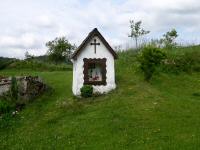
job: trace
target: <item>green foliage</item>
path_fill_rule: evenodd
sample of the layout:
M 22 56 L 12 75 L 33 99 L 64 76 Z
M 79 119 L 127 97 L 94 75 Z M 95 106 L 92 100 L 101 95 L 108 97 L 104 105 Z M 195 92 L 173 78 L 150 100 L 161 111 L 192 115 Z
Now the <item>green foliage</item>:
M 9 58 L 0 57 L 0 70 L 5 69 L 7 67 L 17 59 Z
M 20 70 L 21 69 L 25 69 L 39 71 L 57 71 L 68 70 L 72 70 L 72 66 L 73 65 L 64 63 L 60 64 L 56 64 L 58 65 L 49 62 L 45 62 L 34 60 L 21 60 L 17 61 L 13 63 L 6 67 L 8 69 L 16 69 Z
M 161 38 L 161 42 L 164 46 L 165 47 L 168 49 L 170 49 L 174 48 L 177 44 L 176 45 L 175 40 L 178 36 L 177 31 L 174 29 L 170 30 L 172 31 L 168 31 L 165 35 L 164 33 L 162 40 Z
M 16 78 L 17 77 L 12 77 L 11 82 L 10 92 L 11 100 L 14 102 L 16 102 L 18 98 L 18 84 Z
M 161 51 L 161 49 L 155 47 L 149 46 L 148 46 L 144 48 L 141 52 L 138 58 L 139 64 L 140 62 L 140 67 L 144 74 L 145 80 L 148 81 L 151 79 L 155 71 L 157 66 L 159 66 L 164 59 L 165 57 L 165 53 Z
M 13 118 L 11 113 L 7 113 L 3 114 L 0 118 L 0 128 L 4 129 L 5 130 L 11 127 L 14 121 L 13 122 Z
M 34 61 L 44 63 L 52 63 L 49 59 L 47 55 L 35 56 L 30 54 L 26 52 L 25 55 L 25 60 L 28 61 Z
M 137 59 L 138 51 L 134 51 L 133 49 L 130 49 L 126 51 L 117 52 L 119 59 L 118 58 L 115 62 L 115 66 L 119 66 L 117 67 L 115 67 L 115 71 L 117 71 L 119 73 L 123 73 L 125 72 L 129 74 L 133 74 L 134 71 L 138 68 L 138 64 Z M 118 82 L 120 77 L 120 75 L 119 77 L 117 73 L 116 76 L 116 82 Z
M 85 98 L 90 97 L 92 97 L 93 93 L 93 87 L 90 85 L 85 85 L 80 89 L 81 93 L 81 96 Z
M 200 92 L 195 92 L 191 95 L 198 97 L 200 97 Z
M 134 22 L 134 20 L 130 20 L 130 22 L 131 34 L 128 36 L 135 39 L 136 48 L 138 48 L 138 39 L 139 37 L 147 34 L 151 32 L 149 31 L 147 31 L 142 28 L 141 27 L 142 21 Z
M 34 59 L 34 55 L 31 55 L 27 50 L 25 53 L 25 58 L 26 60 L 30 60 Z
M 178 73 L 183 71 L 184 72 L 191 72 L 195 71 L 199 72 L 200 70 L 200 53 L 199 49 L 197 50 L 185 51 L 184 53 L 184 48 L 179 48 L 174 50 L 177 52 L 173 53 L 167 53 L 167 59 L 166 59 L 164 64 L 163 65 L 163 69 L 168 72 L 173 72 Z
M 58 37 L 53 40 L 46 43 L 47 48 L 48 46 L 48 51 L 47 53 L 50 60 L 56 63 L 65 62 L 67 59 L 68 63 L 70 61 L 70 57 L 72 53 L 73 49 L 75 49 L 75 45 L 73 45 L 64 37 L 59 37 L 58 39 Z
M 0 100 L 0 115 L 3 114 L 10 112 L 13 108 L 9 102 L 5 100 Z

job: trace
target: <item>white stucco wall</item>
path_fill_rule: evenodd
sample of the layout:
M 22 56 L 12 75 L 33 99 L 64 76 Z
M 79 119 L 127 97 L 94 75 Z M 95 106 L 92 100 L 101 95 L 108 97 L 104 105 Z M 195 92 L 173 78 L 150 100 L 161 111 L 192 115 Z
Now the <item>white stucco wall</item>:
M 94 37 L 87 45 L 81 52 L 78 56 L 76 60 L 73 60 L 73 81 L 72 90 L 74 95 L 80 95 L 80 89 L 83 85 L 84 81 L 83 68 L 84 63 L 83 60 L 85 58 L 106 58 L 106 71 L 107 69 L 106 78 L 107 76 L 106 80 L 107 84 L 105 86 L 103 85 L 97 85 L 93 86 L 95 92 L 105 93 L 110 91 L 111 90 L 116 88 L 115 79 L 115 74 L 114 59 L 113 55 L 107 49 L 100 39 L 98 37 Z M 94 45 L 90 45 L 90 43 L 94 41 L 94 38 L 96 39 L 99 44 L 100 42 L 100 46 L 97 46 L 96 55 L 94 52 Z

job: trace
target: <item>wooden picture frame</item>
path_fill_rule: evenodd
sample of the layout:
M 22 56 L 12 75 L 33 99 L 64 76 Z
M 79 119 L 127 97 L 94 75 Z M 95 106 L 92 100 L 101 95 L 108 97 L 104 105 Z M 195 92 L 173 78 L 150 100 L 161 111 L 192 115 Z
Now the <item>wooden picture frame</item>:
M 95 59 L 97 58 L 91 59 L 84 58 L 83 60 L 84 62 L 84 67 L 83 65 L 84 69 L 83 73 L 84 75 L 84 85 L 104 85 L 108 84 L 106 82 L 106 72 L 107 74 L 106 67 L 106 60 L 107 62 L 106 58 L 104 58 L 100 59 L 102 58 Z M 89 77 L 88 72 L 89 66 L 90 64 L 94 64 L 94 63 L 99 65 L 101 66 L 102 80 L 103 81 L 89 81 Z

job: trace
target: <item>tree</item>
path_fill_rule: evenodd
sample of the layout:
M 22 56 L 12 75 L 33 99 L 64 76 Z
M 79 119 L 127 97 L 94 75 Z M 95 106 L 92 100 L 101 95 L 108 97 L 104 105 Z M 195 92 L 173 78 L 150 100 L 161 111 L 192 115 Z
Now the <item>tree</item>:
M 34 55 L 31 55 L 27 50 L 25 53 L 25 59 L 28 60 L 29 60 L 34 58 Z
M 64 37 L 58 37 L 53 40 L 46 43 L 46 45 L 48 48 L 47 54 L 49 59 L 54 62 L 56 63 L 63 62 L 66 60 L 69 62 L 70 61 L 70 57 L 72 53 L 72 52 L 75 48 L 75 45 L 73 45 Z
M 141 52 L 138 58 L 138 60 L 140 64 L 140 68 L 144 74 L 145 80 L 148 81 L 152 78 L 153 75 L 156 70 L 156 66 L 157 67 L 162 63 L 166 56 L 166 54 L 160 49 L 153 46 L 146 46 L 148 47 L 144 47 L 144 48 Z
M 130 22 L 131 34 L 128 36 L 135 39 L 136 49 L 138 48 L 138 38 L 151 32 L 149 31 L 147 31 L 142 28 L 141 27 L 142 21 L 134 22 L 134 20 L 130 20 Z
M 165 44 L 164 45 L 164 47 L 168 48 L 166 49 L 171 49 L 175 46 L 176 46 L 175 40 L 178 36 L 177 31 L 174 29 L 170 30 L 172 31 L 168 31 L 165 35 L 164 33 L 162 40 L 161 38 L 161 43 Z

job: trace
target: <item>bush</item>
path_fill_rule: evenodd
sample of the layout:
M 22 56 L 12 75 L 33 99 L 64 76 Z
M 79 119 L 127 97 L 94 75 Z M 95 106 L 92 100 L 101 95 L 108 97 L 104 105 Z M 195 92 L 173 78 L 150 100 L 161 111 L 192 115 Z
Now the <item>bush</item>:
M 177 73 L 181 71 L 185 72 L 200 71 L 200 53 L 198 51 L 194 51 L 192 52 L 188 52 L 172 54 L 168 54 L 167 57 L 167 58 L 164 65 L 164 70 L 168 72 L 173 72 Z
M 9 102 L 2 100 L 0 100 L 0 114 L 8 113 L 12 108 L 12 107 L 9 103 Z
M 13 64 L 13 61 L 9 61 L 3 62 L 0 61 L 0 70 L 2 70 L 9 66 L 12 62 Z
M 85 85 L 80 89 L 81 93 L 81 96 L 87 98 L 87 97 L 91 97 L 93 94 L 93 87 L 90 85 Z
M 18 86 L 17 82 L 16 77 L 12 77 L 11 82 L 10 94 L 11 98 L 14 102 L 18 99 Z
M 146 46 L 141 52 L 138 58 L 138 60 L 140 64 L 140 69 L 143 71 L 144 75 L 146 81 L 149 81 L 152 77 L 156 69 L 156 67 L 160 65 L 166 56 L 164 52 L 161 51 L 161 49 L 151 46 Z

